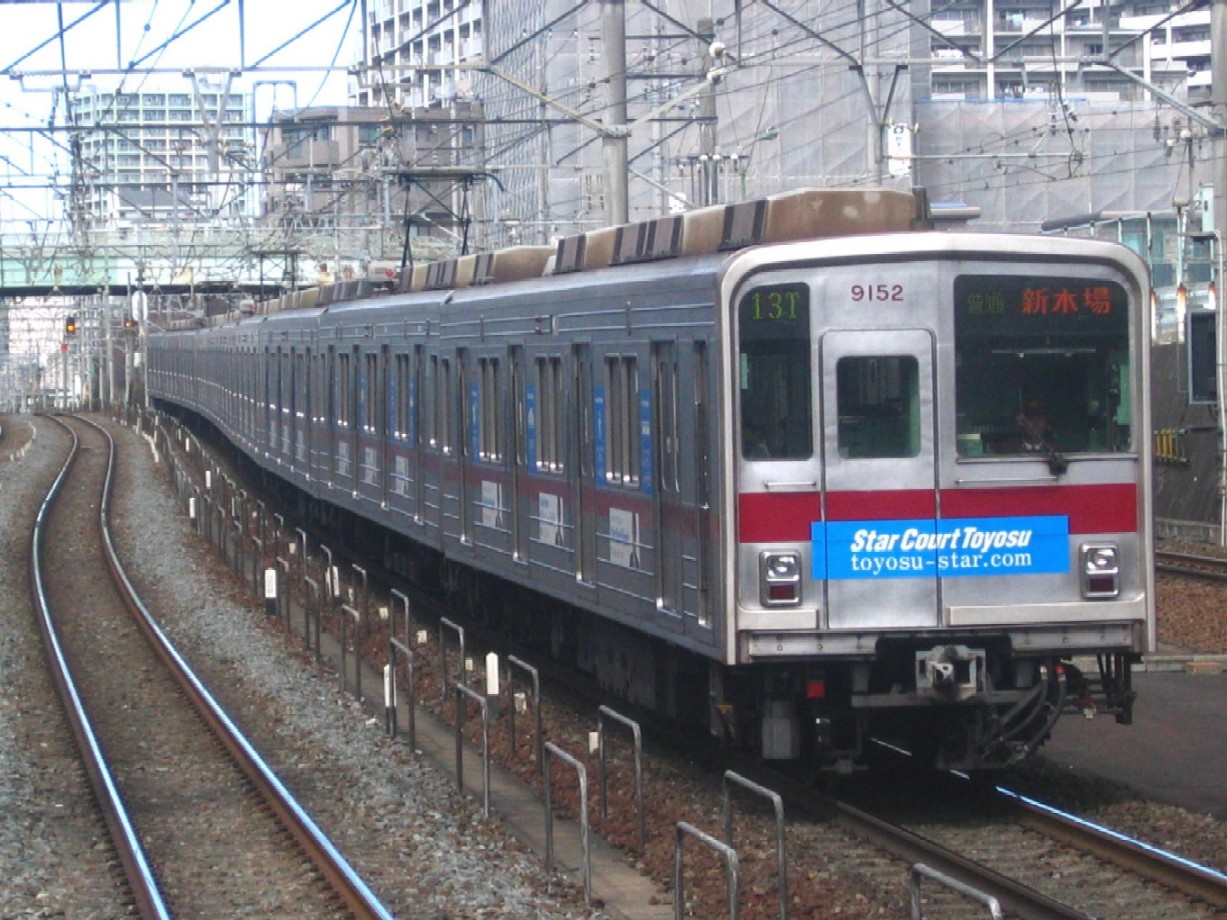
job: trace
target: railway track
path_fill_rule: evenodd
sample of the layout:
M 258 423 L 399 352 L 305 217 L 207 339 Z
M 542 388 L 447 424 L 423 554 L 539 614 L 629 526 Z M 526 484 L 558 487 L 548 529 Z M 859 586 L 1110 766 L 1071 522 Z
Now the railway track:
M 63 422 L 74 442 L 69 457 L 42 507 L 31 548 L 34 591 L 60 690 L 122 862 L 134 905 L 144 916 L 213 917 L 233 914 L 236 909 L 263 914 L 375 917 L 390 916 L 267 767 L 167 641 L 132 588 L 115 553 L 107 521 L 115 452 L 110 436 L 98 426 L 76 419 Z
M 1216 557 L 1176 551 L 1155 549 L 1155 567 L 1157 571 L 1189 577 L 1194 577 L 1223 582 L 1227 582 L 1227 559 Z
M 788 792 L 788 798 L 799 811 L 832 821 L 911 864 L 922 863 L 998 902 L 1006 916 L 1024 918 L 1112 917 L 1116 920 L 1148 920 L 1155 917 L 1207 918 L 1220 916 L 1227 905 L 1227 876 L 1082 820 L 1070 814 L 987 782 L 974 782 L 958 775 L 890 769 L 878 775 L 863 777 L 837 796 L 828 796 L 767 772 L 763 781 Z M 983 905 L 949 888 L 927 884 L 925 916 L 954 918 L 986 916 Z

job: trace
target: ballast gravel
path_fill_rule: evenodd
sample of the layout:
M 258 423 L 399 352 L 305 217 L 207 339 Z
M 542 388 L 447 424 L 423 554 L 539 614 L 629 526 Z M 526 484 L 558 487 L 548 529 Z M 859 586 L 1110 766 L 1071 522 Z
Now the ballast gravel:
M 163 464 L 156 464 L 150 446 L 129 427 L 114 431 L 126 461 L 117 485 L 113 517 L 118 550 L 147 604 L 165 615 L 164 630 L 250 737 L 276 739 L 263 748 L 267 760 L 396 917 L 600 920 L 605 914 L 584 906 L 581 889 L 551 873 L 494 818 L 484 819 L 480 801 L 457 793 L 452 782 L 386 734 L 331 678 L 318 673 L 265 621 L 265 614 L 218 573 L 218 563 L 174 503 Z M 80 799 L 89 783 L 73 753 L 54 739 L 33 742 L 38 724 L 54 726 L 59 704 L 48 681 L 29 603 L 25 526 L 50 478 L 58 444 L 53 425 L 44 420 L 6 420 L 6 438 L 22 437 L 21 425 L 32 425 L 38 433 L 22 458 L 0 466 L 0 730 L 0 917 L 112 917 L 118 873 L 92 870 L 79 878 L 72 869 L 93 847 L 107 853 L 106 828 L 88 809 L 64 816 L 56 800 Z

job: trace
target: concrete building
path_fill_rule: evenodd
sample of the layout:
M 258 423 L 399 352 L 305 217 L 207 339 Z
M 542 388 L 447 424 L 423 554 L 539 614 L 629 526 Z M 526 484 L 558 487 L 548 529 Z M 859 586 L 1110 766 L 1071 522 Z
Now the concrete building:
M 434 257 L 459 251 L 468 228 L 468 195 L 479 177 L 472 164 L 478 161 L 479 110 L 469 103 L 457 102 L 449 106 L 420 110 L 380 107 L 316 107 L 274 116 L 264 156 L 263 234 L 294 241 L 294 248 L 317 259 L 320 275 L 352 274 L 371 261 Z M 294 253 L 271 252 L 273 262 L 290 258 Z M 309 268 L 297 273 L 300 280 L 314 281 Z M 406 232 L 411 240 L 408 251 L 405 247 Z
M 113 90 L 87 83 L 70 95 L 70 105 L 77 124 L 93 129 L 79 132 L 81 172 L 74 180 L 73 217 L 97 227 L 122 228 L 254 216 L 256 202 L 249 179 L 253 166 L 254 134 L 249 93 L 231 90 L 229 77 L 216 82 L 191 76 L 191 91 L 186 91 L 181 80 L 171 89 Z
M 818 8 L 801 0 L 692 2 L 572 4 L 563 0 L 509 0 L 486 6 L 484 22 L 475 5 L 449 0 L 375 0 L 367 6 L 366 64 L 357 100 L 435 106 L 460 97 L 480 100 L 487 119 L 483 164 L 499 181 L 485 186 L 477 204 L 480 245 L 537 242 L 611 222 L 609 196 L 625 194 L 628 219 L 808 185 L 858 184 L 925 185 L 934 197 L 980 207 L 983 228 L 1038 229 L 1045 220 L 1100 210 L 1172 210 L 1174 182 L 1190 201 L 1200 188 L 1203 133 L 1185 113 L 1157 100 L 1150 87 L 1193 105 L 1208 93 L 1209 10 L 1173 15 L 1165 3 L 1060 0 L 957 0 L 953 3 L 892 4 L 879 0 Z M 624 179 L 610 166 L 625 157 Z
M 454 66 L 476 60 L 482 56 L 482 4 L 461 0 L 375 0 L 365 5 L 367 16 L 364 26 L 364 62 L 369 65 L 368 78 L 355 94 L 355 102 L 361 106 L 378 106 L 394 103 L 410 109 L 430 108 L 472 98 L 472 73 Z

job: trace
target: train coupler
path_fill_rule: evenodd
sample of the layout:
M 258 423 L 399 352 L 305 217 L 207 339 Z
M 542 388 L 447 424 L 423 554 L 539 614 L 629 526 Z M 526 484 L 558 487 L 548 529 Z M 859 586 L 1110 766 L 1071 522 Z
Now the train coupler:
M 985 692 L 984 676 L 987 656 L 983 650 L 970 648 L 962 645 L 941 645 L 928 650 L 915 652 L 916 689 L 919 695 L 935 697 L 945 701 L 964 700 Z

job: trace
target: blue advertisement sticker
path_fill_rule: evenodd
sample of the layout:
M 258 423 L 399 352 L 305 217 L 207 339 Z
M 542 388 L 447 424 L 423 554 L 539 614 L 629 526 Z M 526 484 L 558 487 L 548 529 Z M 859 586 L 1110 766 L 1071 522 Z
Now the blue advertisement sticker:
M 849 579 L 992 576 L 999 575 L 1061 573 L 1069 571 L 1068 516 L 1039 516 L 934 520 L 928 519 L 875 521 L 813 522 L 813 578 Z

